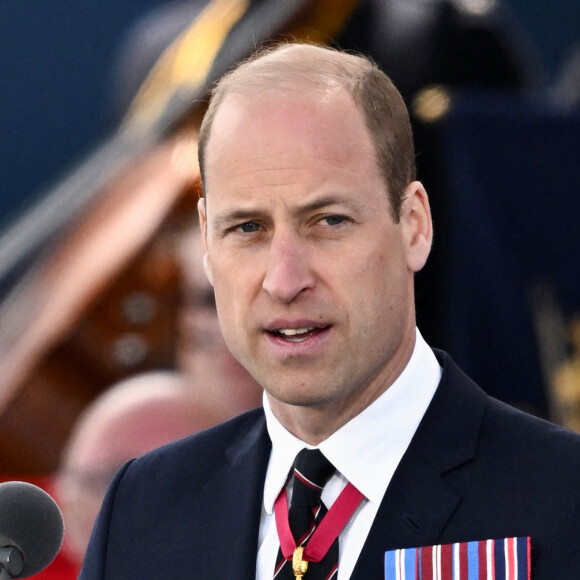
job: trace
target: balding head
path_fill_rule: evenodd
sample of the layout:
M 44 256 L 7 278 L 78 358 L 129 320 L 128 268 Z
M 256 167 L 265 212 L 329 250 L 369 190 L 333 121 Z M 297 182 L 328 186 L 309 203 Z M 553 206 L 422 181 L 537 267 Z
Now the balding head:
M 67 463 L 84 469 L 97 465 L 115 469 L 130 458 L 140 455 L 156 447 L 208 426 L 209 420 L 202 413 L 198 414 L 189 402 L 182 380 L 177 374 L 157 372 L 137 376 L 115 386 L 106 392 L 91 405 L 81 417 L 74 429 L 65 455 Z
M 84 555 L 90 534 L 109 482 L 120 466 L 128 460 L 160 446 L 210 426 L 213 422 L 213 417 L 200 407 L 194 405 L 178 375 L 167 372 L 155 372 L 137 376 L 112 387 L 85 410 L 74 428 L 64 454 L 60 471 L 57 476 L 57 495 L 64 514 L 66 532 L 65 543 L 72 555 L 80 561 Z
M 373 63 L 364 57 L 314 45 L 292 43 L 284 44 L 261 51 L 223 77 L 213 91 L 209 106 L 200 129 L 198 155 L 205 195 L 211 195 L 211 191 L 207 191 L 205 176 L 205 155 L 215 116 L 222 103 L 229 95 L 236 94 L 251 96 L 267 91 L 280 91 L 287 94 L 317 94 L 335 91 L 345 91 L 353 98 L 374 145 L 377 163 L 389 194 L 393 219 L 398 222 L 402 202 L 407 185 L 415 179 L 415 162 L 412 132 L 407 109 L 399 92 L 388 77 Z

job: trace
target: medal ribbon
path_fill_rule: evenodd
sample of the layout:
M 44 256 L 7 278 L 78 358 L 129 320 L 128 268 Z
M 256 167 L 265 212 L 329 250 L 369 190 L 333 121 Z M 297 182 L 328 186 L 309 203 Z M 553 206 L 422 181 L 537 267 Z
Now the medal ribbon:
M 363 499 L 363 494 L 349 482 L 314 531 L 304 549 L 303 560 L 320 563 Z M 276 524 L 282 553 L 287 560 L 292 560 L 294 552 L 297 546 L 291 531 L 288 518 L 288 503 L 286 490 L 284 486 L 275 502 L 274 507 Z

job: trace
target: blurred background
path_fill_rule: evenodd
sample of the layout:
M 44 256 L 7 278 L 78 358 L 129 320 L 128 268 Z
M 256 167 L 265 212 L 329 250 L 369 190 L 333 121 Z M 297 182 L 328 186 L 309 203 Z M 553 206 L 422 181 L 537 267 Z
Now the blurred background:
M 417 276 L 418 325 L 432 346 L 446 349 L 490 395 L 580 432 L 580 197 L 576 192 L 580 171 L 580 3 L 574 0 L 289 0 L 117 0 L 111 3 L 64 0 L 55 3 L 7 0 L 0 4 L 0 408 L 0 479 L 27 479 L 54 492 L 78 539 L 86 536 L 110 477 L 123 461 L 182 434 L 199 430 L 260 404 L 260 390 L 229 355 L 219 333 L 212 293 L 200 267 L 195 208 L 200 191 L 195 138 L 209 87 L 227 68 L 265 41 L 290 37 L 364 51 L 391 75 L 409 105 L 416 138 L 419 176 L 430 193 L 437 237 L 428 267 Z M 60 568 L 45 571 L 43 578 L 74 578 L 84 547 L 84 538 L 60 557 Z M 143 429 L 149 433 L 153 415 L 158 428 L 143 446 Z
M 168 0 L 118 0 L 114 2 L 92 2 L 88 0 L 62 0 L 57 3 L 43 3 L 31 0 L 6 0 L 0 4 L 0 37 L 2 44 L 0 55 L 0 223 L 4 223 L 20 211 L 50 183 L 57 179 L 87 152 L 110 126 L 110 98 L 111 66 L 124 36 L 137 19 L 153 8 L 169 3 Z M 547 83 L 554 82 L 575 43 L 580 42 L 580 3 L 574 0 L 534 0 L 502 0 L 535 45 L 538 67 Z
M 92 2 L 88 0 L 63 0 L 56 3 L 44 3 L 31 0 L 6 0 L 0 4 L 0 36 L 2 43 L 0 54 L 0 159 L 0 223 L 5 222 L 38 194 L 43 187 L 58 177 L 87 151 L 108 127 L 108 87 L 113 59 L 124 35 L 135 21 L 149 9 L 168 3 L 167 0 L 118 0 L 114 2 Z M 538 66 L 544 72 L 546 83 L 554 80 L 573 45 L 580 40 L 580 4 L 574 0 L 551 1 L 503 0 L 537 47 Z

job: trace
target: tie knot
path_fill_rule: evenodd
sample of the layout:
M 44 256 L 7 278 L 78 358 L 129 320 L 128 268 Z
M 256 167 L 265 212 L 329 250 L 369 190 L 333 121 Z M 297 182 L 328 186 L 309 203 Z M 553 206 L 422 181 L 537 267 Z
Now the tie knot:
M 328 480 L 335 470 L 334 466 L 330 463 L 318 449 L 303 449 L 298 454 L 294 463 L 294 477 L 292 491 L 292 506 L 312 506 L 319 502 L 322 491 Z

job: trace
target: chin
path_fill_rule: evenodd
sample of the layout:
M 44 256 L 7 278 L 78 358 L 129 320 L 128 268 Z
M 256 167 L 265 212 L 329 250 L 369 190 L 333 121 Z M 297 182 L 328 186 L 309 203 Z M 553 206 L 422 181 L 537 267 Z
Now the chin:
M 283 404 L 299 407 L 323 408 L 332 402 L 328 397 L 328 393 L 316 393 L 314 389 L 310 389 L 306 386 L 302 389 L 289 388 L 287 389 L 282 389 L 278 386 L 274 389 L 265 388 L 270 397 Z

